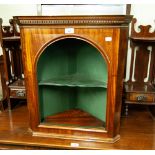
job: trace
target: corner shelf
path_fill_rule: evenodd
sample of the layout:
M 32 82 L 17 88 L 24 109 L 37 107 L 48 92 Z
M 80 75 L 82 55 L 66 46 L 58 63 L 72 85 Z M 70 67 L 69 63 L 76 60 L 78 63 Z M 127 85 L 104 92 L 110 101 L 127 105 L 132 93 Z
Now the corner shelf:
M 56 114 L 52 116 L 48 116 L 46 117 L 44 122 L 41 124 L 45 124 L 45 122 L 48 126 L 48 124 L 52 125 L 67 126 L 79 127 L 88 128 L 104 128 L 105 126 L 105 122 L 99 119 L 98 119 L 90 114 L 80 109 L 69 109 L 71 110 L 67 110 L 63 112 Z
M 32 17 L 22 16 L 14 17 L 20 26 L 22 26 L 21 32 L 22 36 L 21 40 L 24 58 L 24 66 L 26 77 L 27 94 L 30 118 L 30 126 L 33 136 L 39 136 L 53 138 L 63 139 L 65 145 L 69 148 L 73 148 L 70 144 L 76 140 L 83 142 L 91 142 L 95 146 L 97 142 L 114 142 L 119 139 L 120 112 L 122 93 L 123 80 L 124 60 L 126 53 L 127 46 L 128 26 L 132 18 L 130 15 L 108 15 L 104 16 L 44 16 Z M 66 33 L 66 30 L 71 27 L 75 31 L 72 33 Z M 108 43 L 105 38 L 108 36 L 112 38 Z M 83 148 L 83 143 L 79 145 L 79 148 Z M 29 36 L 31 36 L 31 41 L 29 41 Z
M 107 88 L 107 83 L 99 80 L 96 80 L 90 79 L 86 77 L 76 74 L 71 74 L 73 75 L 66 75 L 61 77 L 57 77 L 42 81 L 40 81 L 38 85 L 40 86 L 44 85 L 51 86 L 61 86 L 76 87 L 96 87 Z

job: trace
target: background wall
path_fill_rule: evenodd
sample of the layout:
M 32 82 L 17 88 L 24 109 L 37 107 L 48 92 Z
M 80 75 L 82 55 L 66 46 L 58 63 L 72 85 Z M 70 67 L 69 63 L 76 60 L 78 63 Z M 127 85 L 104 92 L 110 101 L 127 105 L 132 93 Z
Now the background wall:
M 3 20 L 3 25 L 8 25 L 9 23 L 9 19 L 13 17 L 11 16 L 22 15 L 36 15 L 38 14 L 38 10 L 36 10 L 40 7 L 37 7 L 37 4 L 4 4 L 0 4 L 0 16 Z M 152 30 L 155 29 L 155 4 L 132 4 L 131 7 L 131 15 L 134 15 L 135 18 L 137 18 L 137 25 L 152 25 Z M 129 46 L 128 48 L 128 52 L 127 65 L 126 80 L 128 79 L 129 75 L 130 60 L 131 56 L 131 51 Z M 2 53 L 2 51 L 0 47 L 0 56 Z M 136 28 L 138 32 L 138 28 L 136 26 Z
M 138 20 L 138 25 L 142 24 L 145 25 L 149 24 L 153 26 L 155 29 L 155 4 L 132 4 L 131 9 L 131 14 L 135 16 Z
M 24 15 L 37 15 L 37 5 L 35 4 L 0 4 L 0 18 L 4 19 L 3 20 L 3 25 L 9 25 L 9 19 L 13 17 L 11 16 Z

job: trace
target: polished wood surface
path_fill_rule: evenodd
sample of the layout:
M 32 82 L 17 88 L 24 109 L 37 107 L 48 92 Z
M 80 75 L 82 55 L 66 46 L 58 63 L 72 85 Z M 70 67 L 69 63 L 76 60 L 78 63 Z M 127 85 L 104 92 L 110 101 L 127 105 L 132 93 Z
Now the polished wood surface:
M 120 117 L 121 106 L 122 96 L 123 80 L 125 59 L 127 47 L 128 31 L 128 26 L 132 18 L 130 15 L 126 16 L 121 16 L 108 15 L 106 16 L 50 16 L 22 16 L 14 17 L 14 20 L 16 20 L 20 27 L 21 33 L 21 38 L 23 57 L 26 88 L 27 90 L 28 107 L 30 116 L 30 127 L 34 135 L 39 136 L 47 136 L 51 137 L 67 139 L 68 138 L 74 140 L 81 139 L 84 141 L 93 141 L 92 143 L 103 141 L 110 142 L 114 142 L 119 139 Z M 80 39 L 88 43 L 97 49 L 100 53 L 107 64 L 108 72 L 107 98 L 106 117 L 106 129 L 98 131 L 94 129 L 89 130 L 82 128 L 76 129 L 68 126 L 60 127 L 59 125 L 53 126 L 42 125 L 40 121 L 38 89 L 37 76 L 36 78 L 37 67 L 37 63 L 40 56 L 44 51 L 45 48 L 53 43 L 62 39 L 66 39 L 68 38 Z M 65 28 L 68 28 L 71 27 L 74 29 L 74 33 L 70 34 L 65 32 Z M 110 41 L 106 41 L 107 37 L 111 37 Z
M 136 149 L 141 150 L 154 150 L 155 148 L 155 123 L 152 118 L 146 106 L 137 106 L 131 107 L 130 113 L 128 117 L 122 117 L 121 120 L 121 124 L 120 133 L 121 137 L 120 140 L 115 143 L 109 144 L 101 142 L 95 142 L 97 143 L 92 142 L 76 140 L 66 139 L 47 138 L 43 137 L 38 137 L 32 136 L 32 135 L 29 129 L 28 112 L 26 105 L 22 104 L 20 105 L 19 105 L 11 111 L 6 111 L 0 114 L 0 122 L 3 122 L 3 125 L 0 126 L 0 149 L 70 149 L 92 149 L 115 150 L 113 149 L 134 150 Z M 78 143 L 80 147 L 76 147 L 72 146 L 71 148 L 71 143 Z
M 78 109 L 74 109 L 72 110 L 68 110 L 62 113 L 55 114 L 54 116 L 47 116 L 45 119 L 44 123 L 48 123 L 50 126 L 50 122 L 52 124 L 59 124 L 64 126 L 65 125 L 71 125 L 77 127 L 81 127 L 79 126 L 86 128 L 95 128 L 97 129 L 98 127 L 102 129 L 103 128 L 104 128 L 105 123 L 102 121 L 93 116 L 88 113 L 85 112 L 85 111 Z

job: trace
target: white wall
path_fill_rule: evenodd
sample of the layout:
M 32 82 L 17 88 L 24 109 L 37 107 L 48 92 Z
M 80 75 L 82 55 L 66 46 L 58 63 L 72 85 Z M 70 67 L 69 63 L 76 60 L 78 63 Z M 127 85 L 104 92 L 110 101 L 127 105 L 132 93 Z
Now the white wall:
M 136 19 L 137 17 L 137 21 L 138 25 L 147 25 L 149 24 L 153 26 L 154 29 L 155 27 L 155 4 L 134 4 L 132 5 L 131 14 L 135 16 Z
M 0 4 L 0 18 L 4 19 L 3 20 L 3 25 L 9 25 L 9 19 L 13 17 L 11 16 L 26 15 L 37 15 L 37 5 L 35 4 Z
M 42 5 L 41 12 L 40 14 L 45 15 L 55 15 L 87 15 L 115 15 L 119 14 L 121 15 L 126 14 L 126 5 L 124 4 L 112 4 L 96 5 L 68 5 L 62 4 L 64 5 Z

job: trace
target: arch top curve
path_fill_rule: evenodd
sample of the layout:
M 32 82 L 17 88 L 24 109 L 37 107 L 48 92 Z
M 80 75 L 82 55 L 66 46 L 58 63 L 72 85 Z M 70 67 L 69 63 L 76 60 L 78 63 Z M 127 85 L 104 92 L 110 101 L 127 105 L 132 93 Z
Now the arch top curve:
M 107 66 L 109 66 L 107 65 L 111 62 L 110 61 L 104 49 L 99 45 L 92 40 L 78 35 L 73 35 L 74 34 L 70 35 L 65 35 L 57 37 L 47 42 L 42 46 L 37 54 L 36 53 L 35 60 L 35 68 L 37 64 L 39 58 L 45 50 L 47 48 L 53 44 L 55 44 L 57 42 L 68 39 L 73 39 L 85 42 L 86 43 L 97 49 L 97 51 L 101 54 L 103 58 L 106 62 Z

